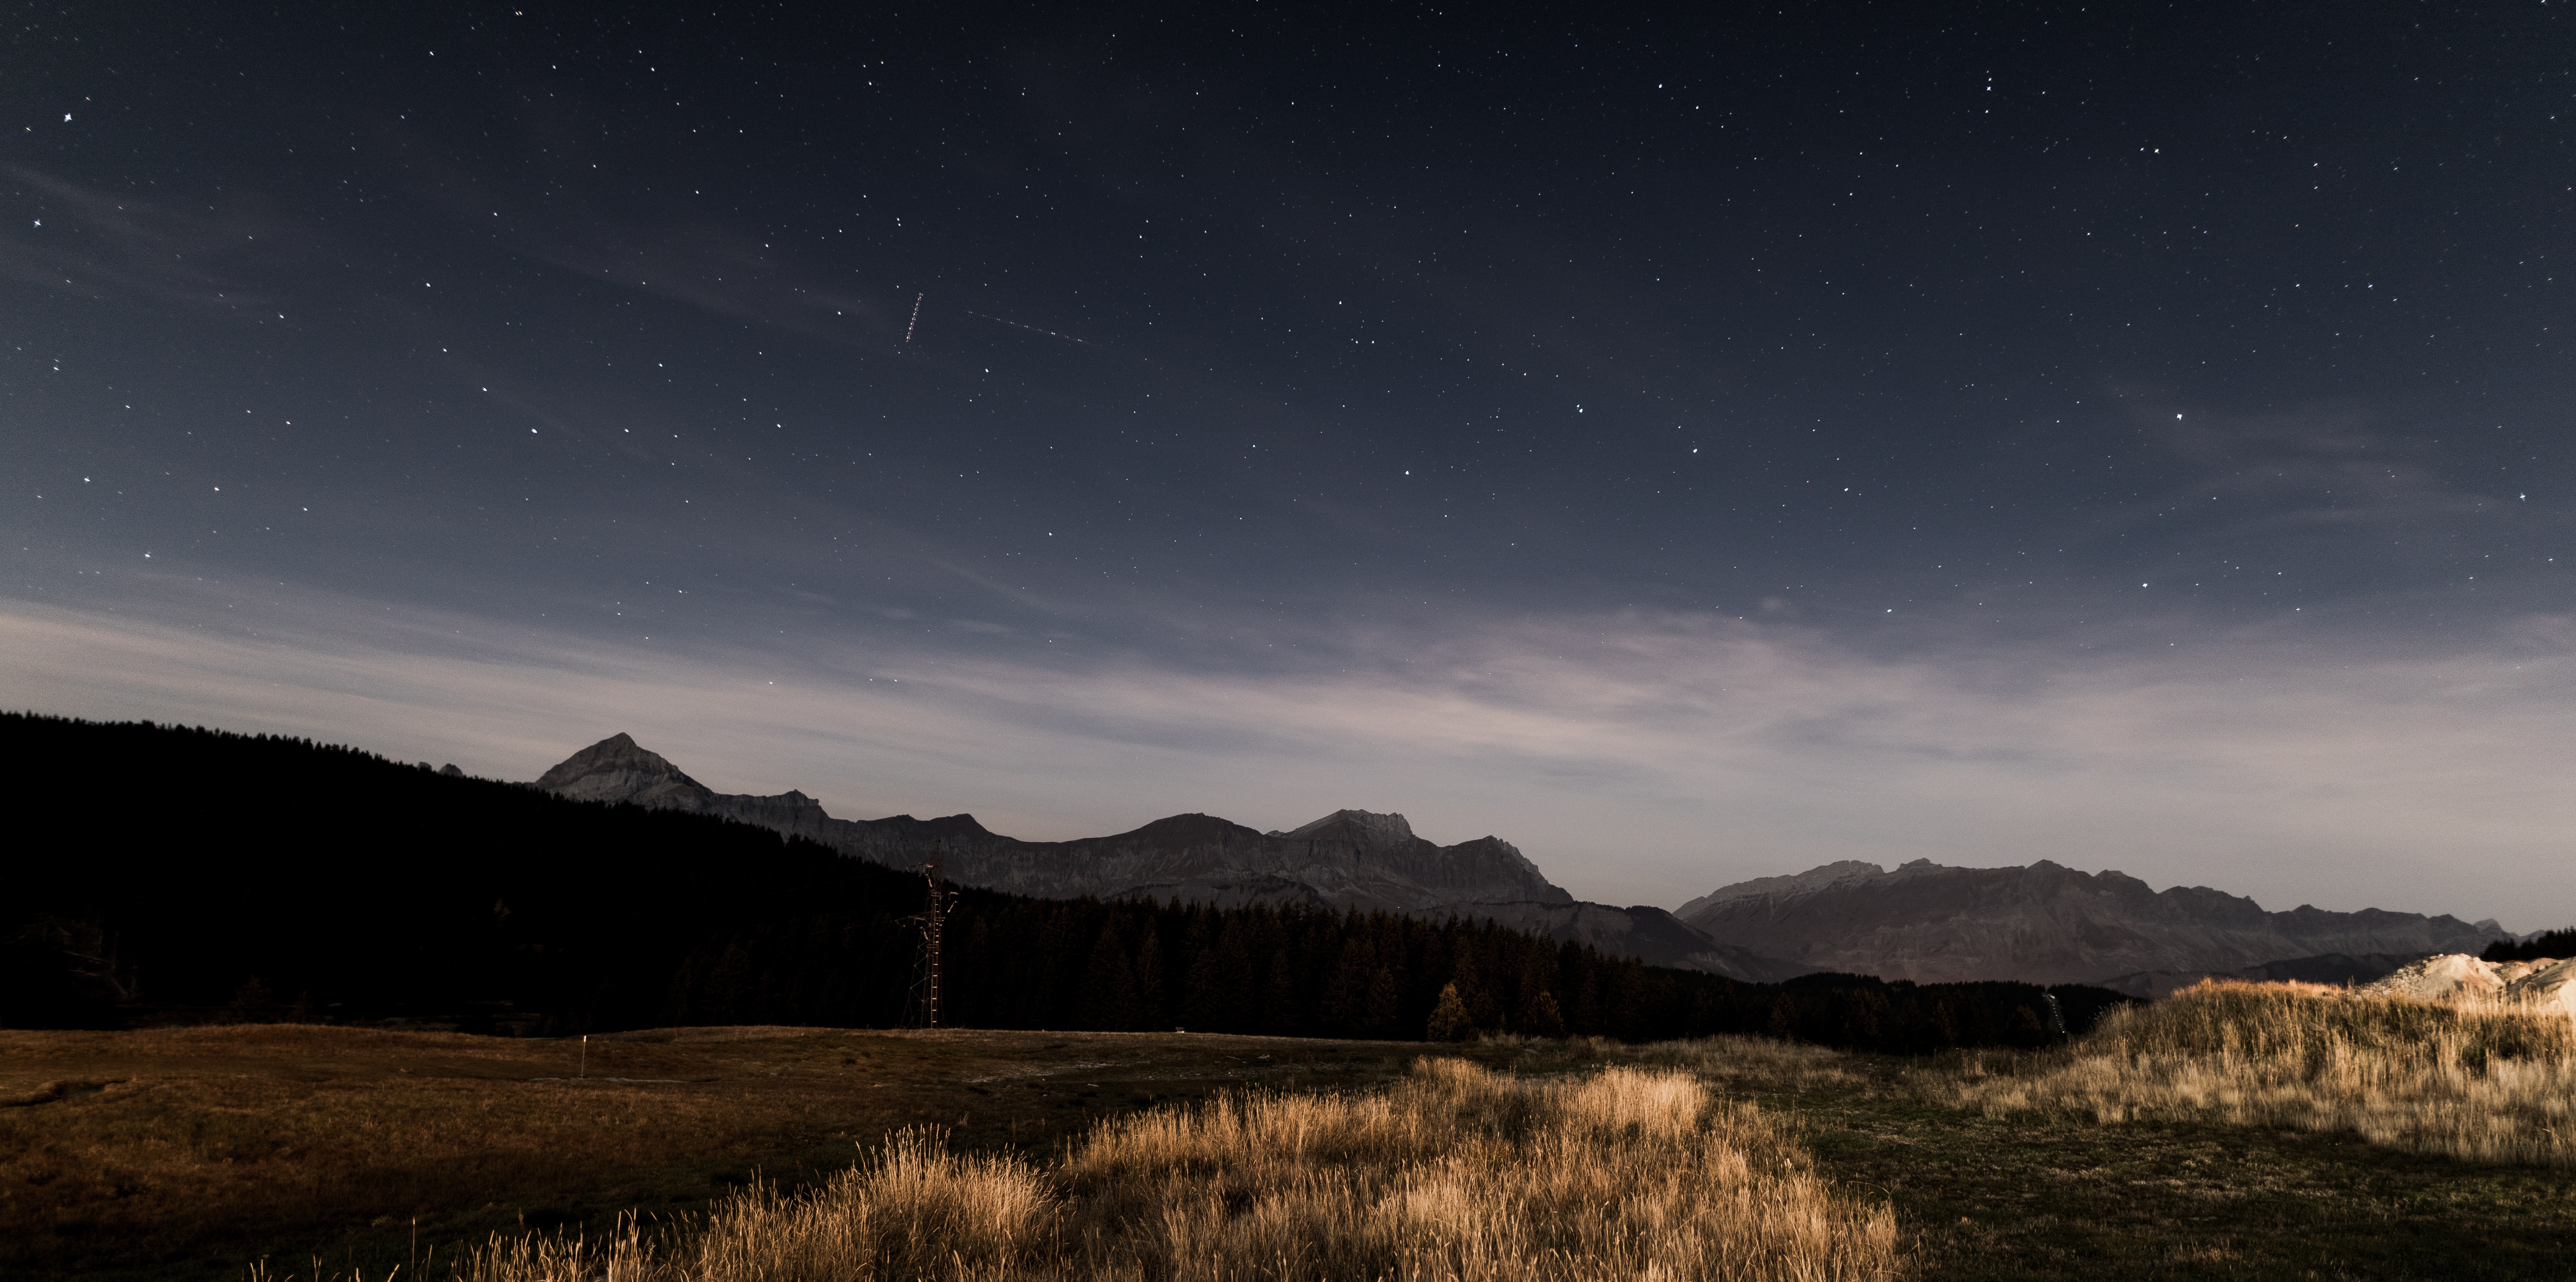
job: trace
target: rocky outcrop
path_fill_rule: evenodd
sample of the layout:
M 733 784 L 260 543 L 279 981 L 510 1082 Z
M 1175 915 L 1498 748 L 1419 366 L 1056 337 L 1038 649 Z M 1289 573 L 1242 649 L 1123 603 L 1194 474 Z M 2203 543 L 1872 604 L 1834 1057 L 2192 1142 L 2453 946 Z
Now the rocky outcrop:
M 2576 1016 L 2576 959 L 2543 959 L 2494 962 L 2461 953 L 2424 957 L 2359 990 L 2362 995 L 2402 997 L 2426 1001 L 2463 1001 L 2475 1004 L 2501 1002 L 2543 1012 Z
M 1855 860 L 1724 887 L 1683 906 L 1681 920 L 1716 940 L 1811 970 L 1847 971 L 1922 982 L 1998 979 L 2045 983 L 2098 981 L 2153 972 L 2233 972 L 2281 960 L 2331 954 L 2416 956 L 2480 949 L 2500 932 L 2445 917 L 2376 910 L 2342 913 L 2307 907 L 2270 913 L 2252 900 L 2203 887 L 2177 887 L 2161 892 L 2116 870 L 2091 875 L 2044 860 L 2024 868 L 1954 868 L 1920 860 L 1889 870 Z
M 1888 875 L 1879 865 L 1858 861 L 1841 861 L 1820 866 L 1798 874 L 1763 877 L 1725 886 L 1682 905 L 1675 914 L 1685 920 L 1717 911 L 1721 905 L 1748 900 L 1788 899 L 1830 890 L 1844 885 L 1868 882 Z
M 1516 847 L 1492 835 L 1443 848 L 1415 835 L 1404 815 L 1341 810 L 1293 830 L 1263 834 L 1299 852 L 1296 856 L 1312 866 L 1366 866 L 1404 879 L 1450 901 L 1572 904 L 1571 894 L 1552 884 Z
M 2403 997 L 2428 1001 L 2500 998 L 2507 982 L 2499 973 L 2501 966 L 2464 954 L 2444 954 L 2421 958 L 2358 990 L 2362 995 Z M 2518 964 L 2518 969 L 2527 973 L 2529 964 Z
M 2529 964 L 2529 973 L 2511 977 L 2506 986 L 2506 998 L 2536 1011 L 2554 1012 L 2576 1019 L 2576 959 L 2543 959 Z M 2518 963 L 2502 963 L 2509 967 Z
M 1464 910 L 1471 905 L 1519 903 L 1568 904 L 1572 897 L 1547 881 L 1510 845 L 1490 837 L 1443 848 L 1413 835 L 1400 816 L 1370 816 L 1393 823 L 1372 828 L 1341 821 L 1343 812 L 1288 835 L 1265 834 L 1217 817 L 1191 813 L 1158 820 L 1128 833 L 1064 842 L 1019 842 L 1008 839 L 949 855 L 949 873 L 960 881 L 1033 896 L 1176 897 L 1192 902 L 1297 904 L 1421 913 Z
M 1442 847 L 1415 834 L 1404 816 L 1343 809 L 1292 830 L 1265 833 L 1203 813 L 1175 815 L 1122 834 L 1062 842 L 1027 842 L 992 833 L 967 814 L 924 820 L 905 815 L 873 820 L 836 819 L 800 791 L 768 796 L 716 793 L 622 733 L 577 752 L 541 776 L 536 785 L 566 797 L 714 814 L 805 838 L 852 856 L 904 868 L 941 852 L 953 881 L 1034 897 L 1154 898 L 1223 905 L 1272 904 L 1478 917 L 1658 964 L 1694 968 L 1744 979 L 1778 978 L 1803 971 L 1712 940 L 1657 907 L 1620 908 L 1576 901 L 1509 843 L 1491 836 Z

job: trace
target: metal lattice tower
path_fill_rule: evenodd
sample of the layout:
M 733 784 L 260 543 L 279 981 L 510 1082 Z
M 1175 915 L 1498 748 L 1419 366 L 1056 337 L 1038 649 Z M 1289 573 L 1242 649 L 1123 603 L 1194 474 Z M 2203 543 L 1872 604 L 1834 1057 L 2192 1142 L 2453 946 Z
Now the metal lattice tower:
M 946 918 L 955 906 L 960 893 L 944 886 L 944 847 L 935 846 L 930 860 L 914 867 L 926 877 L 927 903 L 924 911 L 907 918 L 920 929 L 923 945 L 920 970 L 915 982 L 915 1003 L 922 1027 L 940 1028 L 943 1010 L 942 937 Z

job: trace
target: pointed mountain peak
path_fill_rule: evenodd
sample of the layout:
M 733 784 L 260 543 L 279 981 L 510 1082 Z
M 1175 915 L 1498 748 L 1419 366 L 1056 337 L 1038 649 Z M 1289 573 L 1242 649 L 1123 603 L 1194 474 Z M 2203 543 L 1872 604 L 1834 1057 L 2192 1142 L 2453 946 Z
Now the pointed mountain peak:
M 630 735 L 621 732 L 579 751 L 546 772 L 536 781 L 538 787 L 576 800 L 629 801 L 645 804 L 675 792 L 706 794 L 711 792 L 663 757 L 638 745 Z
M 1267 835 L 1292 839 L 1348 837 L 1367 845 L 1397 845 L 1417 839 L 1404 815 L 1396 813 L 1379 814 L 1355 809 L 1343 809 L 1287 832 L 1274 832 Z

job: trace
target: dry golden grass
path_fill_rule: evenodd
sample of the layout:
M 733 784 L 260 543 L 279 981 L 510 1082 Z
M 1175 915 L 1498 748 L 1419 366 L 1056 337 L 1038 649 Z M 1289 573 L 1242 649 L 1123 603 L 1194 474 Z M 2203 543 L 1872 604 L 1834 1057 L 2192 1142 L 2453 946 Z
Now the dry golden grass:
M 1701 1039 L 1623 1046 L 1595 1039 L 1591 1047 L 1597 1055 L 1616 1056 L 1629 1062 L 1686 1069 L 1709 1083 L 1731 1092 L 1802 1093 L 1848 1085 L 1854 1081 L 1851 1057 L 1842 1052 L 1819 1046 L 1750 1036 L 1719 1036 Z
M 1723 1102 L 1685 1073 L 1618 1067 L 1564 1081 L 1532 1083 L 1453 1060 L 1424 1061 L 1401 1087 L 1373 1097 L 1248 1097 L 1106 1123 L 1062 1164 L 1067 1185 L 1079 1195 L 1084 1235 L 1127 1237 L 1108 1274 L 1187 1278 L 1857 1278 L 1891 1273 L 1895 1222 L 1883 1207 L 1832 1193 L 1782 1131 L 1750 1106 Z
M 1276 1040 L 1195 1034 L 894 1033 L 823 1029 L 670 1029 L 592 1043 L 590 1082 L 561 1081 L 579 1062 L 574 1044 L 320 1028 L 251 1027 L 109 1034 L 0 1032 L 0 1278 L 92 1282 L 237 1282 L 264 1256 L 271 1275 L 435 1282 L 498 1233 L 518 1250 L 478 1261 L 491 1275 L 576 1277 L 571 1254 L 600 1277 L 625 1212 L 642 1217 L 628 1263 L 649 1243 L 657 1270 L 721 1207 L 765 1206 L 776 1218 L 742 1214 L 714 1273 L 825 1276 L 812 1260 L 838 1258 L 832 1235 L 860 1223 L 813 1194 L 850 1171 L 854 1145 L 877 1154 L 906 1127 L 948 1126 L 946 1141 L 862 1192 L 891 1211 L 876 1227 L 906 1226 L 903 1246 L 873 1239 L 890 1272 L 1004 1273 L 992 1259 L 916 1263 L 961 1241 L 926 1203 L 972 1207 L 988 1160 L 1019 1150 L 1049 1225 L 1078 1225 L 1063 1162 L 1103 1120 L 1233 1090 L 1364 1096 L 1404 1081 L 1419 1044 Z M 2576 1201 L 2563 1168 L 2460 1162 L 2373 1145 L 2353 1133 L 2235 1124 L 2218 1111 L 2186 1111 L 2142 1125 L 2098 1126 L 2091 1111 L 1993 1116 L 1948 1107 L 1959 1059 L 1905 1060 L 1742 1039 L 1648 1046 L 1496 1039 L 1449 1052 L 1538 1079 L 1576 1080 L 1612 1067 L 1686 1070 L 1723 1095 L 1758 1099 L 1837 1187 L 1885 1197 L 1894 1208 L 1905 1268 L 1937 1282 L 2166 1282 L 2176 1276 L 2219 1279 L 2460 1277 L 2564 1282 Z M 1987 1068 L 2034 1080 L 2070 1058 L 1986 1056 Z M 791 1236 L 812 1247 L 804 1265 L 772 1250 Z M 2194 1048 L 2189 1028 L 2168 1022 L 2167 1050 Z M 46 1092 L 45 1083 L 106 1085 Z
M 1619 1067 L 1548 1081 L 1526 1080 L 1455 1060 L 1424 1060 L 1393 1089 L 1361 1095 L 1245 1093 L 1103 1121 L 1042 1166 L 1015 1155 L 955 1156 L 932 1129 L 908 1130 L 830 1183 L 795 1195 L 751 1189 L 706 1216 L 649 1232 L 633 1224 L 600 1243 L 547 1234 L 502 1238 L 455 1266 L 461 1282 L 522 1282 L 593 1275 L 628 1282 L 752 1282 L 756 1279 L 1171 1279 L 1364 1279 L 1586 1282 L 1592 1279 L 1875 1279 L 1897 1274 L 1896 1223 L 1887 1206 L 1830 1189 L 1780 1128 L 1749 1105 L 1722 1101 L 1686 1072 Z
M 263 1254 L 310 1274 L 315 1255 L 342 1273 L 388 1269 L 437 1248 L 440 1261 L 497 1230 L 589 1224 L 595 1236 L 621 1211 L 698 1211 L 759 1174 L 792 1185 L 847 1167 L 854 1143 L 874 1144 L 908 1125 L 943 1124 L 961 1148 L 1046 1145 L 1104 1115 L 1249 1084 L 1351 1086 L 1398 1077 L 1416 1048 L 1362 1043 L 1321 1044 L 1195 1034 L 902 1033 L 827 1029 L 682 1029 L 592 1039 L 586 1065 L 578 1043 L 292 1025 L 262 1025 L 113 1032 L 0 1031 L 0 1278 L 189 1282 L 238 1277 Z
M 2396 997 L 2367 997 L 2319 986 L 2208 982 L 2156 1004 L 2114 1013 L 2096 1032 L 2057 1056 L 2017 1062 L 2006 1076 L 1982 1071 L 1987 1061 L 1972 1060 L 1966 1076 L 1935 1091 L 1995 1118 L 2014 1113 L 2069 1115 L 2106 1123 L 2137 1119 L 2201 1119 L 2315 1131 L 2350 1131 L 2392 1148 L 2490 1162 L 2576 1167 L 2576 1024 L 2561 1014 L 2532 1012 L 2495 1002 L 2436 1003 Z

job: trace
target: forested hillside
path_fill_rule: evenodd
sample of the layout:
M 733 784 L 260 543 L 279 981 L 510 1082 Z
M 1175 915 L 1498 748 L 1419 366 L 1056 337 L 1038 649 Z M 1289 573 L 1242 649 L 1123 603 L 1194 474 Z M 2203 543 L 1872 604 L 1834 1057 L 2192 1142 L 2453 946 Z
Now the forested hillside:
M 111 1026 L 208 1019 L 418 1020 L 467 1028 L 547 1034 L 680 1024 L 772 1023 L 883 1026 L 904 1022 L 919 948 L 906 918 L 923 904 L 921 879 L 717 817 L 564 800 L 523 786 L 451 776 L 340 747 L 195 729 L 3 715 L 0 744 L 19 765 L 25 823 L 1 921 L 0 1022 L 12 1026 Z M 1420 1039 L 1445 989 L 1455 986 L 1468 1028 L 1643 1039 L 1754 1031 L 1870 1049 L 1925 1050 L 1960 1044 L 2032 1044 L 2087 1027 L 2115 993 L 2014 984 L 1915 985 L 1825 974 L 1767 986 L 1654 967 L 1481 922 L 1311 910 L 1032 900 L 968 889 L 949 922 L 948 1021 L 985 1027 L 1191 1030 Z

